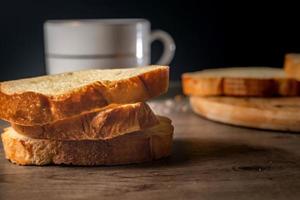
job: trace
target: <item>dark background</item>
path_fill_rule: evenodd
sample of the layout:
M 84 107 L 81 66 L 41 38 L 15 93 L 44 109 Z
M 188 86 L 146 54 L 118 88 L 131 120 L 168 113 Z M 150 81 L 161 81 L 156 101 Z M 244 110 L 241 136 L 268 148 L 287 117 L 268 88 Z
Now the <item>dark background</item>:
M 43 22 L 48 19 L 108 18 L 145 18 L 151 20 L 153 29 L 162 29 L 170 33 L 174 38 L 177 46 L 175 58 L 171 64 L 171 76 L 172 80 L 179 79 L 181 72 L 199 70 L 205 68 L 235 66 L 243 66 L 262 65 L 278 67 L 282 66 L 284 54 L 290 52 L 300 52 L 300 21 L 299 6 L 286 1 L 278 2 L 241 1 L 237 2 L 211 1 L 167 1 L 159 0 L 145 1 L 131 0 L 127 1 L 115 0 L 88 0 L 58 1 L 54 0 L 38 1 L 21 1 L 11 0 L 9 1 L 1 1 L 0 8 L 0 42 L 0 54 L 1 62 L 0 81 L 44 74 L 43 31 Z M 161 44 L 155 43 L 153 47 L 152 57 L 155 61 L 161 53 Z

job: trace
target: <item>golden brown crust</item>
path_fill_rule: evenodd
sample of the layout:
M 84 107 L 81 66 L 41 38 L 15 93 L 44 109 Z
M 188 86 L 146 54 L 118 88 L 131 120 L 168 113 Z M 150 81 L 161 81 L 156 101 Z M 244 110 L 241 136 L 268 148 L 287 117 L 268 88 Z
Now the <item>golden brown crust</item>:
M 223 94 L 223 79 L 221 78 L 206 78 L 204 77 L 200 79 L 197 79 L 185 74 L 183 74 L 182 77 L 182 82 L 183 90 L 184 94 L 189 95 L 193 95 L 210 96 L 214 96 Z
M 28 137 L 38 139 L 68 140 L 77 140 L 90 139 L 88 140 L 110 139 L 128 133 L 145 129 L 155 125 L 159 122 L 151 109 L 146 103 L 135 103 L 133 104 L 125 104 L 119 105 L 113 104 L 102 109 L 98 109 L 94 111 L 74 116 L 70 118 L 59 120 L 53 123 L 40 126 L 39 125 L 31 126 L 24 126 L 12 123 L 11 126 L 19 133 Z
M 218 97 L 190 97 L 191 106 L 194 112 L 209 119 L 220 122 L 247 127 L 276 130 L 287 131 L 293 131 L 297 132 L 300 131 L 300 98 L 296 97 L 258 98 Z
M 277 78 L 275 77 L 271 79 L 247 78 L 223 77 L 207 78 L 209 77 L 194 77 L 189 74 L 183 74 L 182 78 L 182 82 L 183 90 L 184 94 L 191 96 L 251 96 L 255 97 L 272 96 L 296 96 L 300 95 L 300 82 L 292 78 Z
M 300 79 L 300 54 L 286 54 L 285 56 L 284 65 L 284 69 L 287 76 L 294 78 Z
M 26 126 L 41 125 L 49 123 L 76 115 L 77 115 L 83 112 L 106 106 L 112 103 L 122 104 L 126 103 L 143 102 L 153 97 L 158 96 L 167 91 L 168 87 L 169 68 L 158 68 L 156 69 L 139 75 L 139 76 L 117 81 L 111 81 L 95 82 L 62 95 L 52 96 L 47 96 L 39 93 L 31 92 L 26 92 L 18 94 L 7 94 L 1 91 L 2 86 L 0 83 L 0 118 L 7 121 Z
M 112 165 L 136 163 L 146 162 L 168 156 L 171 154 L 173 127 L 170 120 L 160 116 L 160 124 L 152 128 L 142 131 L 124 135 L 110 140 L 83 140 L 69 141 L 49 140 L 33 139 L 19 135 L 11 128 L 9 128 L 1 135 L 6 157 L 8 159 L 12 162 L 21 165 L 36 165 L 59 164 L 82 165 L 90 166 L 97 165 Z

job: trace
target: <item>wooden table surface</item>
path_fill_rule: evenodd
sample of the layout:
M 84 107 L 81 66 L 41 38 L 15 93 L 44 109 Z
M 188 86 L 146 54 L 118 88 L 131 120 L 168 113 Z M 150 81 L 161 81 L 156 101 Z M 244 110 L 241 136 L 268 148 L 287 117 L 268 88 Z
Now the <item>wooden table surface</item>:
M 173 154 L 170 158 L 145 164 L 107 167 L 77 167 L 55 166 L 38 167 L 32 166 L 17 166 L 5 160 L 1 145 L 0 158 L 0 199 L 93 199 L 157 199 L 270 199 L 300 199 L 300 135 L 295 134 L 257 130 L 231 126 L 209 121 L 197 116 L 190 111 L 182 112 L 174 110 L 168 114 L 172 119 L 175 127 Z M 164 105 L 161 100 L 160 105 Z

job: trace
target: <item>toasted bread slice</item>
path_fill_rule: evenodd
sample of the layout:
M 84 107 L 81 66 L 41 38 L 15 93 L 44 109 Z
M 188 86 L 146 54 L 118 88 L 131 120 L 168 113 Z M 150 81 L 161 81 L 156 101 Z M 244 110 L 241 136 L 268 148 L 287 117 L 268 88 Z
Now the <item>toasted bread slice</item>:
M 167 91 L 169 80 L 169 67 L 165 66 L 151 66 L 125 69 L 96 70 L 91 70 L 45 76 L 4 82 L 0 83 L 0 118 L 17 124 L 29 126 L 46 124 L 88 111 L 106 106 L 113 103 L 121 104 L 139 102 L 143 102 L 151 98 L 159 95 Z
M 160 122 L 159 125 L 153 127 L 140 132 L 135 132 L 111 139 L 112 140 L 77 140 L 69 141 L 57 140 L 35 139 L 30 138 L 17 133 L 13 128 L 7 128 L 3 134 L 1 135 L 5 153 L 7 159 L 14 163 L 21 165 L 37 165 L 58 164 L 81 165 L 91 166 L 96 165 L 113 165 L 122 164 L 139 163 L 153 160 L 168 156 L 171 154 L 173 127 L 170 119 L 163 117 L 159 117 Z
M 282 69 L 263 67 L 245 67 L 243 68 L 228 68 L 210 69 L 197 72 L 187 73 L 183 74 L 182 78 L 183 90 L 186 95 L 193 96 L 223 96 L 221 95 L 230 96 L 254 96 L 258 97 L 262 96 L 296 96 L 300 94 L 300 82 L 292 78 L 287 77 Z
M 285 55 L 284 68 L 285 72 L 288 77 L 297 78 L 295 79 L 300 79 L 300 54 L 292 53 L 291 54 L 287 54 Z
M 19 133 L 28 137 L 38 139 L 68 140 L 82 140 L 87 139 L 91 140 L 108 139 L 129 133 L 142 130 L 158 124 L 158 121 L 151 109 L 146 103 L 132 103 L 134 104 L 111 105 L 102 109 L 98 109 L 94 111 L 78 115 L 62 120 L 57 121 L 53 123 L 40 126 L 39 125 L 31 126 L 24 126 L 11 123 L 12 127 Z
M 284 131 L 289 131 L 300 132 L 300 97 L 287 97 L 265 98 L 256 98 L 218 97 L 190 97 L 191 106 L 194 112 L 209 119 L 220 122 L 236 125 L 254 128 L 266 129 Z

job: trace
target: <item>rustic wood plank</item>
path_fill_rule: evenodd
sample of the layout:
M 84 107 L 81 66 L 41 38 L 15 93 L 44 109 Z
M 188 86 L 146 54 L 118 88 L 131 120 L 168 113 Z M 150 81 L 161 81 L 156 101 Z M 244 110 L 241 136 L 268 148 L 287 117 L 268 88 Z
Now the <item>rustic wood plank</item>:
M 175 127 L 175 134 L 173 152 L 173 156 L 167 159 L 145 164 L 108 167 L 79 167 L 57 166 L 38 167 L 32 166 L 27 167 L 14 165 L 4 159 L 4 154 L 1 145 L 0 156 L 0 199 L 87 199 L 94 198 L 117 199 L 232 199 L 300 199 L 300 135 L 287 133 L 256 130 L 230 126 L 209 121 L 197 116 L 190 111 L 182 112 L 174 110 L 168 114 L 173 120 Z

